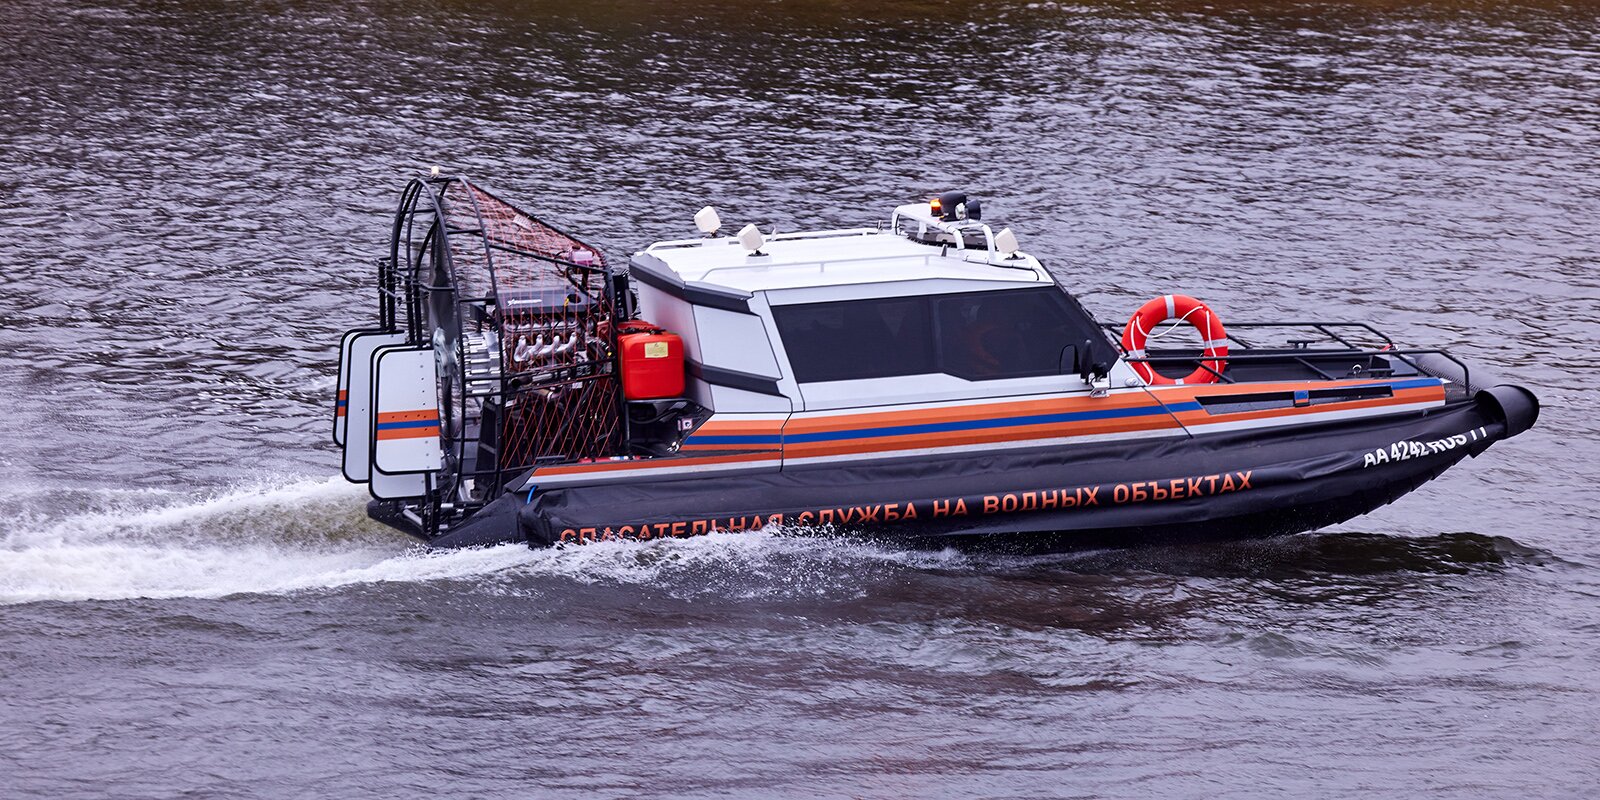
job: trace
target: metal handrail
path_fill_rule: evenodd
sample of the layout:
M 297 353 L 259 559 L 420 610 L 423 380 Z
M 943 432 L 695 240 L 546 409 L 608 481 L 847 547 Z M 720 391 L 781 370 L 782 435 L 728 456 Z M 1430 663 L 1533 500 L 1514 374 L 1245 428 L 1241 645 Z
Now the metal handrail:
M 1225 327 L 1230 331 L 1228 338 L 1247 348 L 1256 348 L 1254 344 L 1231 333 L 1231 329 L 1302 328 L 1315 329 L 1326 337 L 1352 349 L 1360 349 L 1360 345 L 1351 342 L 1330 328 L 1358 328 L 1371 334 L 1392 348 L 1399 346 L 1393 339 L 1369 323 L 1346 321 L 1285 321 L 1283 322 L 1228 322 Z M 1125 326 L 1115 323 L 1101 323 L 1103 328 L 1113 331 L 1119 330 Z
M 1268 363 L 1283 360 L 1289 355 L 1282 353 L 1231 353 L 1226 356 L 1167 356 L 1123 357 L 1125 363 L 1168 364 L 1194 364 L 1225 383 L 1236 384 L 1236 379 L 1206 365 L 1210 361 L 1222 362 L 1224 371 L 1229 363 L 1238 362 Z M 1326 350 L 1313 351 L 1304 355 L 1394 356 L 1400 358 L 1424 374 L 1449 380 L 1426 369 L 1408 357 L 1427 355 L 1438 355 L 1460 367 L 1462 372 L 1461 383 L 1465 386 L 1471 386 L 1470 369 L 1467 364 L 1444 349 L 1436 348 L 1410 348 L 1406 349 L 1372 349 Z M 1313 370 L 1324 376 L 1324 380 L 1341 380 L 1346 379 L 1330 375 L 1315 367 L 1307 364 Z M 1293 358 L 1300 360 L 1303 356 L 1297 351 Z
M 1345 350 L 1314 350 L 1303 347 L 1292 348 L 1294 358 L 1304 366 L 1329 380 L 1338 379 L 1303 359 L 1320 355 L 1334 355 L 1351 354 L 1360 356 L 1381 355 L 1397 357 L 1421 373 L 1433 375 L 1413 358 L 1420 355 L 1439 355 L 1462 369 L 1462 383 L 1470 383 L 1470 369 L 1465 362 L 1442 349 L 1401 349 L 1394 339 L 1367 322 L 1347 321 L 1294 320 L 1277 322 L 1230 322 L 1225 326 L 1229 331 L 1227 338 L 1248 350 L 1263 348 L 1233 333 L 1233 329 L 1272 329 L 1295 328 L 1315 330 L 1330 340 L 1344 346 Z M 1364 347 L 1339 334 L 1335 329 L 1357 329 L 1368 333 L 1382 341 L 1384 348 Z M 1153 363 L 1192 363 L 1200 359 L 1183 356 L 1160 356 L 1157 360 L 1126 358 L 1126 362 L 1149 361 Z M 1231 354 L 1224 360 L 1266 360 L 1287 358 L 1288 354 L 1242 354 Z M 1112 323 L 1102 323 L 1102 327 L 1110 331 L 1118 331 L 1122 326 Z M 1233 382 L 1215 371 L 1207 369 L 1211 373 L 1228 382 Z

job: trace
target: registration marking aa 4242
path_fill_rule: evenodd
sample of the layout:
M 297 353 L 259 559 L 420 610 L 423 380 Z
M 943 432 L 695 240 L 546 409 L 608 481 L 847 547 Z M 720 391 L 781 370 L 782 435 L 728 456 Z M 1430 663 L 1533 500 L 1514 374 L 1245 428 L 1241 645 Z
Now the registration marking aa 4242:
M 1402 440 L 1366 453 L 1363 457 L 1363 468 L 1425 456 L 1443 453 L 1488 438 L 1486 428 L 1480 427 L 1467 432 L 1426 442 L 1410 440 Z

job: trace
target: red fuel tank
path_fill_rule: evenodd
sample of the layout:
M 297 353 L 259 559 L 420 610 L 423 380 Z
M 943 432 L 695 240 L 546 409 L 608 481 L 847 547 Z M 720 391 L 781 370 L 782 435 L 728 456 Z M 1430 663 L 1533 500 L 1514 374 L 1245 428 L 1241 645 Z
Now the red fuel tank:
M 624 396 L 629 400 L 663 399 L 683 396 L 685 385 L 684 351 L 681 337 L 641 321 L 632 321 L 621 326 L 618 338 Z

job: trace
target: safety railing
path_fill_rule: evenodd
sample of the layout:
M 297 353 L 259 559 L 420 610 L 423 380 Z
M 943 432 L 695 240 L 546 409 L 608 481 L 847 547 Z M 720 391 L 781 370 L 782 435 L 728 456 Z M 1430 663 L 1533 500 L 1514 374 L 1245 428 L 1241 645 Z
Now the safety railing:
M 1349 379 L 1349 375 L 1336 375 L 1316 365 L 1315 359 L 1328 357 L 1397 358 L 1422 374 L 1434 374 L 1415 359 L 1427 355 L 1440 357 L 1460 368 L 1462 384 L 1470 386 L 1470 366 L 1446 350 L 1437 348 L 1402 348 L 1389 336 L 1369 323 L 1338 321 L 1286 321 L 1282 322 L 1236 322 L 1227 324 L 1227 338 L 1246 352 L 1236 352 L 1231 346 L 1228 356 L 1214 359 L 1201 355 L 1151 355 L 1140 358 L 1124 356 L 1125 362 L 1175 366 L 1192 365 L 1214 376 L 1221 383 L 1237 383 L 1236 379 L 1226 373 L 1228 363 L 1296 363 L 1326 380 Z M 1321 342 L 1330 342 L 1340 347 L 1313 347 L 1319 339 L 1288 339 L 1280 349 L 1270 353 L 1248 352 L 1267 348 L 1238 334 L 1237 330 L 1260 331 L 1297 329 L 1314 331 L 1322 335 Z M 1374 337 L 1374 345 L 1353 341 L 1351 331 L 1359 331 Z M 1101 326 L 1112 332 L 1120 331 L 1122 326 L 1104 322 Z M 1217 370 L 1204 363 L 1213 360 L 1223 362 L 1223 370 Z

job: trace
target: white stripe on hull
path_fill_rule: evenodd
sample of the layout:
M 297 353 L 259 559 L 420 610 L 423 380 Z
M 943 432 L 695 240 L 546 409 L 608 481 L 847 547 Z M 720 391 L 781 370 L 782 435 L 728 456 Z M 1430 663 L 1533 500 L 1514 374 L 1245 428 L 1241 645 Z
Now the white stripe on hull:
M 1415 411 L 1444 405 L 1444 401 L 1438 400 L 1362 409 L 1333 410 L 1322 412 L 1307 412 L 1281 417 L 1249 420 L 1190 423 L 1189 428 L 1195 434 L 1253 429 L 1262 429 L 1339 420 L 1364 418 Z
M 536 474 L 523 479 L 516 491 L 526 491 L 531 486 L 542 488 L 551 488 L 600 483 L 619 482 L 636 478 L 689 477 L 715 473 L 744 471 L 749 472 L 776 471 L 771 468 L 781 461 L 775 456 L 758 460 L 716 464 L 684 465 L 626 469 L 600 470 L 585 473 L 542 476 Z

